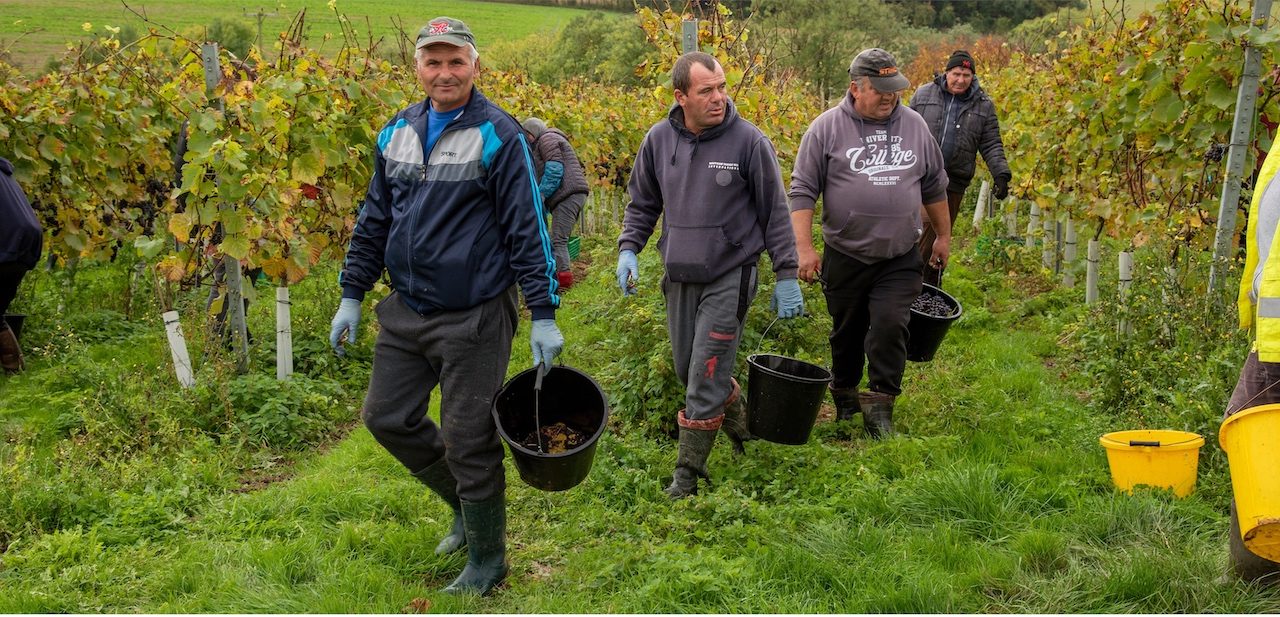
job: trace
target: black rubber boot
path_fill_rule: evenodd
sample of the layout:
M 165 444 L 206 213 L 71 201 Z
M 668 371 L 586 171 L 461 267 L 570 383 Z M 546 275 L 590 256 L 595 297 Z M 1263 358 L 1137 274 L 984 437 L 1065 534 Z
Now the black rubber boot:
M 856 388 L 829 388 L 836 411 L 836 421 L 845 421 L 852 420 L 854 416 L 862 411 L 859 401 L 859 392 Z
M 859 403 L 862 409 L 864 420 L 864 427 L 868 435 L 874 439 L 880 439 L 894 434 L 892 418 L 895 396 L 876 392 L 864 392 L 858 394 Z
M 13 332 L 5 321 L 0 318 L 0 367 L 8 374 L 15 374 L 22 371 L 24 367 L 24 362 L 20 346 Z
M 1235 501 L 1233 499 L 1230 505 L 1230 526 L 1229 531 L 1230 565 L 1232 573 L 1239 579 L 1251 583 L 1273 586 L 1280 582 L 1280 563 L 1271 561 L 1252 552 L 1245 546 L 1241 536 Z
M 665 489 L 666 494 L 674 500 L 697 494 L 697 486 L 699 477 L 709 479 L 706 463 L 713 446 L 718 430 L 702 430 L 679 427 L 679 444 L 677 462 L 671 485 Z
M 749 432 L 749 423 L 747 410 L 740 386 L 736 380 L 732 380 L 733 390 L 724 405 L 724 418 L 721 429 L 730 440 L 735 454 L 745 454 L 744 442 L 756 439 Z
M 443 590 L 448 593 L 486 595 L 506 579 L 509 567 L 506 561 L 505 544 L 505 494 L 500 494 L 485 501 L 472 503 L 462 500 L 462 508 L 468 556 L 467 564 L 458 578 Z
M 445 458 L 441 456 L 439 460 L 413 475 L 431 490 L 443 499 L 454 512 L 454 518 L 450 532 L 440 541 L 435 550 L 435 555 L 442 555 L 458 551 L 466 545 L 466 537 L 464 529 L 464 521 L 460 500 L 456 492 L 457 481 L 449 468 Z

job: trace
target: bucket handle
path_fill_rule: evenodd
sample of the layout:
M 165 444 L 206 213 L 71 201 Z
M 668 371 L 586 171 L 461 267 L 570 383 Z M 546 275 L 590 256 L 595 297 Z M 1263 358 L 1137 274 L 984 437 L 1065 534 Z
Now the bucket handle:
M 1128 441 L 1130 446 L 1146 446 L 1159 447 L 1162 445 L 1160 441 L 1133 440 L 1132 440 Z
M 777 322 L 780 317 L 776 316 L 769 324 L 762 333 L 755 350 L 753 353 L 754 356 L 760 353 L 759 352 L 764 340 L 765 340 L 769 331 Z
M 539 362 L 537 368 L 534 387 L 535 397 L 535 432 L 537 439 L 539 453 L 543 453 L 546 451 L 543 445 L 542 432 L 542 427 L 540 419 L 540 401 L 544 375 L 549 371 L 545 363 Z

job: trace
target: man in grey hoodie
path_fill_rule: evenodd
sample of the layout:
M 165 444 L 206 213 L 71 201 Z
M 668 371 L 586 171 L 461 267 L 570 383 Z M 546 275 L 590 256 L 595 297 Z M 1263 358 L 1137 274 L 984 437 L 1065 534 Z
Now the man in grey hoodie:
M 876 438 L 892 433 L 892 412 L 905 369 L 907 328 L 911 304 L 922 290 L 921 254 L 914 248 L 922 233 L 922 206 L 932 221 L 948 222 L 947 179 L 941 151 L 920 115 L 899 103 L 899 92 L 910 84 L 899 72 L 892 54 L 873 47 L 858 54 L 850 65 L 850 90 L 840 103 L 817 117 L 803 136 L 792 176 L 790 207 L 799 258 L 799 278 L 821 280 L 834 326 L 829 338 L 832 351 L 832 392 L 839 421 L 864 411 L 864 426 L 871 437 Z M 929 260 L 936 267 L 944 267 L 950 252 L 950 223 L 938 225 Z M 820 258 L 812 243 L 813 214 L 818 196 L 823 198 L 822 229 L 825 250 Z M 866 359 L 869 392 L 857 392 Z
M 772 144 L 753 124 L 739 117 L 727 94 L 724 70 L 711 55 L 692 51 L 678 59 L 673 70 L 675 104 L 665 120 L 650 128 L 636 157 L 628 188 L 631 200 L 624 214 L 624 228 L 619 239 L 618 284 L 624 295 L 636 294 L 638 275 L 637 253 L 644 248 L 661 215 L 663 231 L 658 244 L 666 271 L 662 284 L 676 372 L 686 387 L 686 407 L 678 412 L 679 444 L 676 467 L 667 494 L 674 499 L 696 494 L 699 477 L 709 478 L 706 463 L 718 430 L 723 428 L 738 453 L 749 436 L 741 390 L 732 375 L 746 312 L 756 293 L 758 256 L 768 249 L 777 280 L 772 305 L 782 319 L 803 314 L 803 299 L 797 280 L 797 261 L 780 171 Z

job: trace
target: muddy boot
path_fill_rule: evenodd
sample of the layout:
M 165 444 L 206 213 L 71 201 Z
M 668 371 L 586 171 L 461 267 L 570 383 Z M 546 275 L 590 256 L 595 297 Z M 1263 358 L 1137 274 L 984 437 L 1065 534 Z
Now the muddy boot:
M 862 410 L 859 403 L 859 392 L 856 388 L 829 388 L 836 411 L 836 421 L 848 421 L 853 419 L 854 415 L 860 413 Z
M 1232 573 L 1238 578 L 1246 582 L 1265 585 L 1275 585 L 1280 582 L 1280 563 L 1271 561 L 1252 552 L 1245 545 L 1241 537 L 1241 533 L 1237 514 L 1235 500 L 1231 500 L 1230 509 L 1229 546 L 1230 557 L 1229 562 Z
M 456 492 L 457 481 L 448 466 L 446 459 L 442 456 L 439 460 L 413 475 L 421 482 L 445 501 L 454 512 L 454 517 L 451 530 L 439 543 L 435 549 L 435 555 L 442 555 L 458 551 L 466 545 L 466 537 L 464 529 L 464 520 L 460 500 Z
M 500 494 L 487 500 L 473 503 L 461 501 L 468 554 L 468 561 L 463 571 L 457 579 L 443 590 L 448 593 L 486 595 L 505 580 L 509 569 L 505 553 L 505 494 Z
M 724 419 L 721 429 L 730 440 L 735 454 L 743 454 L 745 450 L 743 444 L 756 438 L 750 434 L 747 410 L 740 386 L 736 380 L 732 380 L 733 390 L 724 405 Z
M 865 392 L 857 394 L 864 418 L 864 428 L 869 436 L 874 439 L 880 439 L 893 434 L 892 413 L 896 396 L 875 392 Z
M 671 485 L 665 489 L 666 494 L 674 500 L 697 494 L 697 486 L 699 477 L 709 479 L 706 463 L 713 446 L 718 429 L 702 430 L 681 426 L 679 430 L 679 444 L 677 462 Z
M 0 366 L 6 374 L 14 374 L 23 370 L 24 364 L 22 353 L 15 335 L 4 320 L 0 318 Z

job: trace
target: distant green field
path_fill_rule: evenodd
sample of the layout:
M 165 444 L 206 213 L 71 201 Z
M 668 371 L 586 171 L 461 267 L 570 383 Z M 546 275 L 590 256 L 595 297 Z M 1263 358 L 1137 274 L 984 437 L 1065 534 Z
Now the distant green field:
M 375 40 L 384 37 L 389 41 L 398 34 L 397 21 L 412 34 L 429 19 L 446 14 L 466 21 L 476 35 L 481 48 L 501 40 L 522 38 L 532 33 L 557 29 L 586 10 L 460 0 L 339 0 L 336 8 L 346 16 L 365 42 L 371 31 Z M 82 24 L 90 23 L 95 33 L 101 34 L 103 26 L 133 25 L 139 34 L 146 33 L 148 25 L 118 0 L 0 0 L 0 50 L 7 49 L 14 63 L 25 71 L 38 70 L 52 56 L 61 55 L 68 43 L 87 36 Z M 202 0 L 198 2 L 174 0 L 128 0 L 128 5 L 154 22 L 178 31 L 194 26 L 207 26 L 219 17 L 242 20 L 256 28 L 256 12 L 275 13 L 262 19 L 263 40 L 269 40 L 286 29 L 299 11 L 306 8 L 307 37 L 317 41 L 326 33 L 336 34 L 340 31 L 337 16 L 329 9 L 327 0 L 291 0 L 287 2 L 244 0 Z

